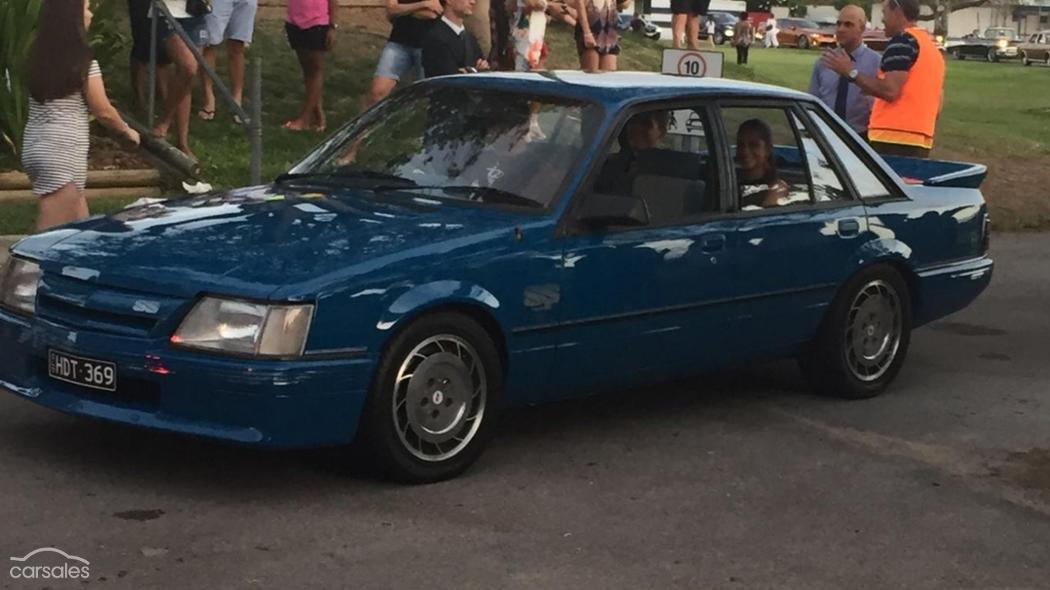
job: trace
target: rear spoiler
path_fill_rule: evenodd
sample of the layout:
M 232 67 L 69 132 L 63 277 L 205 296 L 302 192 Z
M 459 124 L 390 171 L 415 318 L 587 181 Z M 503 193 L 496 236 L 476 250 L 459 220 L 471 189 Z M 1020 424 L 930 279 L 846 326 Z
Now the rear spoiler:
M 937 187 L 969 188 L 976 189 L 980 187 L 987 175 L 987 166 L 980 164 L 961 162 L 932 160 L 895 156 L 882 156 L 886 162 L 907 184 Z

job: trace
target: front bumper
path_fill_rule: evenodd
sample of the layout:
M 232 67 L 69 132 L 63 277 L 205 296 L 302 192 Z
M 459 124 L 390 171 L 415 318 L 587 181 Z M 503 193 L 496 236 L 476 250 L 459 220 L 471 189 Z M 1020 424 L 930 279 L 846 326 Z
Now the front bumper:
M 87 416 L 144 427 L 256 445 L 279 447 L 305 447 L 344 444 L 352 440 L 364 405 L 374 365 L 372 357 L 284 361 L 243 360 L 173 349 L 164 341 L 73 329 L 37 317 L 27 318 L 0 309 L 0 387 L 38 404 L 70 414 Z M 50 348 L 76 355 L 117 363 L 117 392 L 109 393 L 58 381 L 48 376 L 46 358 Z
M 1016 58 L 1018 55 L 1018 48 L 1013 46 L 1009 46 L 1005 48 L 999 48 L 997 52 L 1000 57 L 1012 58 Z

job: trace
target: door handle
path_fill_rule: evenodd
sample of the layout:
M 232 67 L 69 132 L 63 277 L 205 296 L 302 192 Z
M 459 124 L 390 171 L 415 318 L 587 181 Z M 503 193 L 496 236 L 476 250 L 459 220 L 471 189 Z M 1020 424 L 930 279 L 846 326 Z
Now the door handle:
M 850 238 L 858 236 L 860 232 L 860 223 L 858 219 L 854 218 L 850 218 L 846 219 L 840 219 L 837 223 L 837 232 L 840 237 L 845 238 Z
M 704 236 L 701 240 L 701 250 L 706 253 L 712 253 L 720 251 L 725 248 L 726 240 L 725 236 L 721 234 Z

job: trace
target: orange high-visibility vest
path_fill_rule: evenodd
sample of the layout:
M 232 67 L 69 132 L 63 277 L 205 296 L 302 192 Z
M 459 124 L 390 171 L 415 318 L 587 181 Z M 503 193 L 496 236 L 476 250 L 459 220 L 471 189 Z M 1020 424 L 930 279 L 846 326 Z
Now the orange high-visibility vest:
M 928 148 L 932 148 L 936 120 L 939 113 L 942 97 L 945 66 L 943 57 L 925 29 L 918 27 L 911 27 L 905 30 L 916 39 L 919 47 L 918 58 L 910 70 L 897 99 L 891 102 L 875 97 L 869 124 L 868 137 L 871 141 L 899 144 Z M 878 74 L 880 79 L 884 78 L 884 73 L 880 67 Z

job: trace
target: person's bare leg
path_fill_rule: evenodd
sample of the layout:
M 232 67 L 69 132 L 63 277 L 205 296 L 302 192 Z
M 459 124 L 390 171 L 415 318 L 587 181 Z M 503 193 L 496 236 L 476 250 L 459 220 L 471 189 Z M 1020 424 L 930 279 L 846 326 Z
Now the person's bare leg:
M 148 104 L 148 90 L 147 86 L 148 82 L 148 64 L 142 62 L 132 57 L 129 61 L 130 80 L 137 102 L 136 107 L 145 112 Z
M 601 55 L 600 58 L 600 69 L 603 71 L 616 71 L 618 64 L 618 55 Z
M 689 14 L 686 23 L 685 32 L 686 30 L 686 44 L 689 49 L 699 49 L 699 18 L 697 15 Z
M 598 70 L 600 64 L 599 59 L 599 55 L 595 49 L 584 49 L 580 54 L 579 58 L 580 58 L 581 69 L 585 71 L 591 71 Z
M 198 116 L 204 120 L 210 120 L 214 118 L 216 107 L 216 103 L 214 93 L 213 82 L 204 70 L 199 73 L 202 81 L 202 104 Z M 217 58 L 217 50 L 215 46 L 208 46 L 203 49 L 203 55 L 210 68 L 214 71 L 216 66 Z
M 285 128 L 296 131 L 305 130 L 316 124 L 315 119 L 320 108 L 320 98 L 323 91 L 323 73 L 324 51 L 297 49 L 297 54 L 303 74 L 305 90 L 304 103 L 296 118 L 288 121 L 284 124 Z
M 368 109 L 373 105 L 380 101 L 391 93 L 399 81 L 391 78 L 377 76 L 373 78 L 369 91 L 365 95 L 363 99 L 362 110 Z
M 688 15 L 684 14 L 672 14 L 672 48 L 682 48 L 682 39 L 685 32 Z
M 198 70 L 198 65 L 191 51 L 177 35 L 171 35 L 167 41 L 167 49 L 174 66 L 174 70 L 170 77 L 163 115 L 154 128 L 153 132 L 155 136 L 166 137 L 172 123 L 176 125 L 177 137 L 176 147 L 190 157 L 196 158 L 189 148 L 188 140 L 192 85 Z
M 231 84 L 231 94 L 238 105 L 243 105 L 243 95 L 245 83 L 245 42 L 228 38 L 226 42 L 228 61 L 228 65 Z
M 87 217 L 88 209 L 84 194 L 71 182 L 54 192 L 40 197 L 36 225 L 36 230 L 40 231 Z

